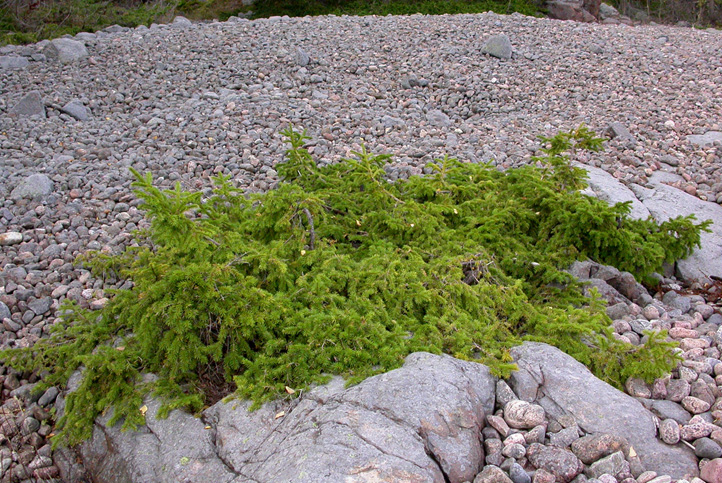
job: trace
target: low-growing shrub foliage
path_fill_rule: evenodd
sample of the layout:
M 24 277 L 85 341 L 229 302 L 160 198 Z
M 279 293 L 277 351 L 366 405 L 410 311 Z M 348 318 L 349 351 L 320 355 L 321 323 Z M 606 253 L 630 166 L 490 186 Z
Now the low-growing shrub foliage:
M 52 334 L 29 349 L 11 349 L 1 354 L 7 364 L 23 370 L 45 370 L 47 384 L 64 384 L 73 371 L 83 368 L 79 388 L 69 396 L 55 442 L 77 443 L 91 434 L 93 419 L 108 410 L 129 429 L 143 423 L 143 397 L 150 393 L 163 398 L 163 412 L 179 407 L 200 411 L 213 391 L 234 386 L 236 395 L 259 403 L 287 396 L 286 387 L 298 390 L 340 374 L 352 382 L 401 366 L 405 356 L 414 351 L 442 353 L 487 364 L 500 376 L 514 370 L 508 349 L 526 339 L 554 344 L 587 365 L 597 376 L 619 387 L 630 375 L 651 379 L 669 371 L 677 360 L 664 335 L 651 334 L 644 345 L 633 347 L 613 339 L 601 300 L 584 296 L 582 285 L 562 270 L 575 260 L 590 258 L 644 276 L 685 255 L 698 241 L 705 226 L 685 217 L 661 223 L 628 219 L 629 204 L 610 205 L 579 193 L 584 185 L 584 170 L 570 166 L 569 155 L 579 149 L 599 150 L 602 142 L 583 127 L 545 141 L 549 147 L 535 165 L 501 172 L 493 166 L 441 159 L 432 164 L 433 174 L 389 183 L 384 167 L 390 157 L 361 150 L 354 158 L 320 169 L 303 146 L 308 137 L 290 128 L 283 133 L 290 143 L 286 161 L 275 166 L 282 182 L 268 193 L 248 195 L 233 187 L 229 179 L 219 175 L 210 197 L 180 189 L 161 191 L 153 186 L 151 175 L 136 173 L 134 187 L 152 224 L 148 232 L 136 234 L 137 244 L 118 256 L 97 255 L 89 260 L 98 273 L 133 281 L 132 289 L 118 290 L 103 311 L 93 312 L 68 303 Z

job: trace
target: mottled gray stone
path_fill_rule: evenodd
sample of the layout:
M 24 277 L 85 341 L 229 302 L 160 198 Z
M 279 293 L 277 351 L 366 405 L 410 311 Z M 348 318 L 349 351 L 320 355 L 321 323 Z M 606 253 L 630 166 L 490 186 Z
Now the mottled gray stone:
M 38 116 L 42 118 L 46 117 L 45 107 L 43 103 L 42 97 L 39 91 L 31 91 L 19 100 L 18 103 L 9 110 L 9 114 L 12 116 L 23 117 Z
M 689 475 L 696 476 L 698 472 L 696 458 L 688 447 L 669 447 L 657 439 L 653 415 L 636 400 L 594 377 L 583 365 L 554 347 L 545 344 L 528 342 L 512 349 L 511 353 L 521 372 L 526 372 L 538 382 L 541 390 L 537 403 L 542 406 L 550 417 L 557 418 L 572 416 L 585 432 L 593 434 L 607 433 L 626 438 L 633 447 L 647 469 L 671 475 L 675 478 L 683 478 Z
M 43 50 L 48 59 L 58 61 L 62 63 L 69 63 L 77 61 L 89 55 L 84 43 L 80 41 L 66 38 L 58 38 L 50 41 Z
M 501 35 L 496 35 L 489 37 L 481 49 L 483 53 L 502 59 L 511 59 L 512 55 L 512 46 L 509 37 L 503 34 Z
M 10 194 L 10 198 L 14 200 L 24 199 L 22 198 L 30 199 L 41 198 L 50 194 L 53 192 L 54 185 L 51 179 L 46 174 L 33 174 L 21 181 Z
M 676 267 L 679 277 L 690 283 L 696 282 L 705 283 L 711 282 L 710 276 L 722 277 L 722 206 L 716 203 L 704 201 L 683 191 L 673 187 L 665 185 L 656 186 L 653 190 L 632 184 L 631 189 L 644 204 L 657 222 L 662 222 L 678 216 L 694 215 L 698 221 L 712 220 L 711 233 L 701 232 L 701 246 L 695 249 L 690 256 L 677 262 Z
M 511 428 L 522 429 L 530 429 L 544 422 L 545 418 L 545 414 L 544 410 L 541 406 L 521 400 L 513 400 L 504 405 L 504 419 Z
M 25 57 L 19 56 L 0 56 L 0 70 L 11 70 L 24 69 L 29 65 L 29 61 Z
M 85 121 L 90 118 L 90 114 L 87 108 L 81 102 L 77 100 L 73 100 L 64 105 L 61 109 L 61 111 L 80 121 Z
M 479 436 L 486 414 L 494 409 L 496 380 L 484 365 L 425 353 L 416 353 L 408 356 L 402 368 L 370 378 L 358 385 L 345 390 L 341 378 L 334 379 L 331 384 L 314 389 L 297 400 L 268 403 L 255 412 L 247 411 L 251 403 L 243 401 L 220 402 L 205 411 L 203 421 L 179 411 L 173 411 L 169 420 L 155 420 L 158 404 L 155 400 L 147 400 L 148 411 L 145 428 L 138 432 L 120 432 L 119 426 L 103 429 L 97 424 L 92 440 L 84 444 L 81 451 L 86 467 L 97 481 L 134 482 L 216 481 L 221 482 L 338 482 L 361 478 L 365 481 L 447 481 L 455 483 L 470 481 L 482 470 L 484 453 Z
M 621 451 L 618 451 L 591 464 L 589 468 L 586 471 L 586 475 L 590 478 L 599 478 L 604 474 L 612 475 L 616 477 L 622 473 L 629 472 L 629 465 Z
M 691 143 L 701 147 L 703 147 L 714 144 L 715 141 L 718 141 L 722 143 L 722 132 L 716 131 L 709 131 L 702 135 L 688 135 L 687 140 Z
M 308 65 L 310 61 L 310 56 L 304 50 L 299 47 L 297 47 L 295 55 L 295 63 L 299 66 L 304 67 Z

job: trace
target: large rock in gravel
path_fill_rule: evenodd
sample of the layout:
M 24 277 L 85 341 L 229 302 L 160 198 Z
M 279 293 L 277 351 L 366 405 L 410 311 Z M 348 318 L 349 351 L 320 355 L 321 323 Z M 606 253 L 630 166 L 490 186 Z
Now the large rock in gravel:
M 487 40 L 482 48 L 482 52 L 491 56 L 503 59 L 510 59 L 512 56 L 512 46 L 509 37 L 505 35 L 494 35 L 487 39 Z
M 722 132 L 718 131 L 709 131 L 702 135 L 688 135 L 687 138 L 688 141 L 698 146 L 703 147 L 710 145 L 713 145 L 715 141 L 722 143 Z
M 605 201 L 611 205 L 618 203 L 631 202 L 631 208 L 629 216 L 634 219 L 648 219 L 651 215 L 647 208 L 635 195 L 629 188 L 616 178 L 609 173 L 599 168 L 574 163 L 575 166 L 581 167 L 587 171 L 587 176 L 588 188 L 583 193 Z
M 591 13 L 585 10 L 580 2 L 553 0 L 546 2 L 547 12 L 550 18 L 561 20 L 570 20 L 580 22 L 593 22 L 597 19 Z
M 24 198 L 32 199 L 35 198 L 41 198 L 52 193 L 54 185 L 51 179 L 46 174 L 33 174 L 21 181 L 12 191 L 10 195 L 11 199 L 16 200 Z
M 81 59 L 89 55 L 84 43 L 79 41 L 66 38 L 58 38 L 51 41 L 46 45 L 43 52 L 49 60 L 56 60 L 62 63 L 70 63 Z
M 80 100 L 73 100 L 65 104 L 61 109 L 61 111 L 80 121 L 85 121 L 89 119 L 90 115 L 87 108 L 83 104 Z
M 46 115 L 45 107 L 40 92 L 36 91 L 31 91 L 17 102 L 18 103 L 9 110 L 9 115 L 19 117 L 39 116 L 45 119 Z
M 29 61 L 25 57 L 19 56 L 0 56 L 0 70 L 7 70 L 24 69 L 29 65 Z
M 111 414 L 100 417 L 94 429 L 92 438 L 80 446 L 80 453 L 87 473 L 92 476 L 92 480 L 99 483 L 122 482 L 148 482 L 169 483 L 182 481 L 195 482 L 205 481 L 223 483 L 232 481 L 236 476 L 216 454 L 214 443 L 215 431 L 207 428 L 203 421 L 181 411 L 172 411 L 167 419 L 161 420 L 155 418 L 160 405 L 160 401 L 147 399 L 146 426 L 136 431 L 121 432 L 119 424 L 109 428 L 105 426 Z
M 512 349 L 511 353 L 519 368 L 512 376 L 510 381 L 517 394 L 535 394 L 534 402 L 542 406 L 550 417 L 556 419 L 573 418 L 581 429 L 589 434 L 610 434 L 625 438 L 635 450 L 646 469 L 665 475 L 670 475 L 674 479 L 689 478 L 698 474 L 697 461 L 693 452 L 688 447 L 669 447 L 657 439 L 653 415 L 636 400 L 593 376 L 586 367 L 558 349 L 546 344 L 528 342 Z
M 427 353 L 409 355 L 403 368 L 370 378 L 356 386 L 346 389 L 338 378 L 294 401 L 268 403 L 256 412 L 248 412 L 249 402 L 218 403 L 206 411 L 202 421 L 180 411 L 173 411 L 167 420 L 155 420 L 158 402 L 147 400 L 147 424 L 138 432 L 121 432 L 118 426 L 107 428 L 102 425 L 108 417 L 101 418 L 94 431 L 92 439 L 81 446 L 81 453 L 86 469 L 96 482 L 174 482 L 178 481 L 249 482 L 315 482 L 364 481 L 404 482 L 408 481 L 457 483 L 473 480 L 483 467 L 484 451 L 479 437 L 486 415 L 493 411 L 496 380 L 485 365 Z
M 659 183 L 653 190 L 637 185 L 631 185 L 631 189 L 647 208 L 657 222 L 662 222 L 678 216 L 694 215 L 698 221 L 709 220 L 713 222 L 710 233 L 701 233 L 701 247 L 697 248 L 690 256 L 677 262 L 678 276 L 688 282 L 698 281 L 702 283 L 711 283 L 711 276 L 722 277 L 722 206 L 716 203 L 704 201 L 676 188 Z

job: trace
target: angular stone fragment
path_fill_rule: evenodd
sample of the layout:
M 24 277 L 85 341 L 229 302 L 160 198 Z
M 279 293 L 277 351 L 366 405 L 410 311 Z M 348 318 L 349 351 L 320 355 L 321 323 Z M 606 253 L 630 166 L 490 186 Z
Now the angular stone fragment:
M 88 110 L 81 102 L 77 100 L 73 100 L 64 105 L 61 109 L 61 111 L 80 121 L 85 121 L 89 119 L 90 115 Z
M 636 145 L 636 140 L 630 133 L 626 127 L 622 123 L 618 122 L 612 122 L 607 128 L 605 132 L 611 139 L 619 138 L 619 139 L 628 143 L 632 145 Z
M 488 38 L 481 50 L 483 53 L 502 59 L 510 59 L 512 56 L 512 46 L 509 37 L 505 35 L 495 35 Z
M 573 442 L 571 446 L 573 452 L 583 463 L 590 464 L 602 458 L 618 451 L 628 451 L 629 447 L 628 441 L 623 437 L 606 433 L 595 435 L 588 435 L 580 438 Z
M 46 117 L 45 107 L 42 100 L 42 97 L 39 91 L 32 91 L 24 96 L 14 107 L 9 110 L 10 116 L 23 117 L 38 116 L 42 118 Z
M 13 190 L 10 195 L 10 198 L 14 200 L 24 199 L 34 199 L 41 198 L 50 194 L 53 192 L 54 185 L 51 179 L 46 174 L 33 174 L 21 181 Z
M 25 57 L 17 56 L 0 56 L 0 70 L 11 70 L 24 69 L 29 65 L 29 61 Z
M 69 63 L 74 62 L 88 56 L 89 54 L 83 42 L 66 38 L 58 38 L 50 41 L 43 50 L 43 52 L 49 60 L 56 60 L 62 63 Z

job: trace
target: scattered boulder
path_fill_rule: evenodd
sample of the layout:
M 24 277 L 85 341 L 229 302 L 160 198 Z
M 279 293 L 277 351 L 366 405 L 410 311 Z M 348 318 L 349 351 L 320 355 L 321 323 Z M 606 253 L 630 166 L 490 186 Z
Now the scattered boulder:
M 716 203 L 704 201 L 681 190 L 661 183 L 652 190 L 638 185 L 629 186 L 637 197 L 647 208 L 657 222 L 663 222 L 675 217 L 694 215 L 698 221 L 712 220 L 711 232 L 701 234 L 701 247 L 694 250 L 690 256 L 677 262 L 676 267 L 679 277 L 687 282 L 711 283 L 711 277 L 722 277 L 722 206 Z
M 90 115 L 88 109 L 78 100 L 73 100 L 65 104 L 61 109 L 61 111 L 80 121 L 85 121 L 89 119 Z
M 171 25 L 178 28 L 185 28 L 190 27 L 192 26 L 192 22 L 188 19 L 182 16 L 176 16 L 173 21 Z
M 62 63 L 69 63 L 74 62 L 88 56 L 89 54 L 83 42 L 66 38 L 58 38 L 50 41 L 43 50 L 43 52 L 48 59 L 58 61 Z
M 436 109 L 428 112 L 426 116 L 429 125 L 439 127 L 447 127 L 451 126 L 452 122 L 448 116 L 443 111 Z
M 718 131 L 709 131 L 702 135 L 688 135 L 687 140 L 691 143 L 701 147 L 712 145 L 716 142 L 722 143 L 722 132 Z
M 15 200 L 24 199 L 22 198 L 31 199 L 41 198 L 52 193 L 54 186 L 52 181 L 46 174 L 33 174 L 21 181 L 12 191 L 10 195 L 11 199 Z
M 512 55 L 512 46 L 509 37 L 503 34 L 501 35 L 495 35 L 490 37 L 485 43 L 481 50 L 483 53 L 505 60 L 511 59 Z
M 294 59 L 297 66 L 303 67 L 307 66 L 310 62 L 310 58 L 309 54 L 299 47 L 297 47 Z
M 658 440 L 653 415 L 636 400 L 593 376 L 587 368 L 560 350 L 545 344 L 528 342 L 512 349 L 511 353 L 519 368 L 519 372 L 525 372 L 538 383 L 538 400 L 534 402 L 542 406 L 550 417 L 556 419 L 572 417 L 583 431 L 592 434 L 605 433 L 625 438 L 635 450 L 646 469 L 669 475 L 676 479 L 696 476 L 698 472 L 696 458 L 688 447 L 670 447 Z M 511 377 L 511 385 L 515 390 L 515 378 Z
M 484 365 L 425 353 L 416 353 L 408 356 L 402 368 L 370 378 L 356 386 L 344 390 L 341 378 L 313 390 L 296 401 L 266 403 L 260 410 L 248 412 L 249 402 L 219 402 L 204 412 L 204 422 L 181 411 L 173 411 L 167 420 L 154 419 L 160 403 L 147 399 L 146 427 L 137 432 L 120 432 L 120 424 L 109 428 L 101 425 L 109 419 L 105 415 L 96 426 L 91 440 L 80 446 L 85 466 L 96 481 L 113 482 L 177 481 L 210 481 L 239 483 L 243 481 L 286 482 L 361 481 L 472 481 L 483 468 L 484 451 L 479 436 L 487 414 L 493 411 L 496 380 Z
M 599 16 L 600 20 L 604 20 L 610 18 L 619 18 L 620 14 L 618 10 L 612 6 L 606 3 L 601 3 L 599 7 Z
M 45 119 L 46 115 L 45 107 L 40 92 L 36 91 L 31 91 L 21 99 L 14 107 L 9 110 L 10 116 L 22 117 L 39 116 Z
M 588 188 L 583 193 L 605 201 L 611 205 L 618 203 L 631 202 L 631 208 L 629 216 L 634 219 L 648 219 L 651 215 L 647 208 L 635 195 L 629 188 L 609 173 L 599 168 L 575 163 L 575 166 L 582 167 L 587 171 L 587 176 Z
M 636 145 L 637 141 L 623 124 L 619 122 L 612 122 L 605 131 L 606 135 L 611 139 L 617 139 L 632 146 Z
M 27 58 L 20 56 L 4 56 L 0 56 L 0 70 L 11 70 L 22 69 L 26 68 L 30 64 Z
M 550 18 L 561 20 L 570 20 L 580 22 L 592 22 L 596 21 L 596 17 L 586 10 L 584 8 L 581 2 L 555 0 L 546 1 L 547 13 Z

